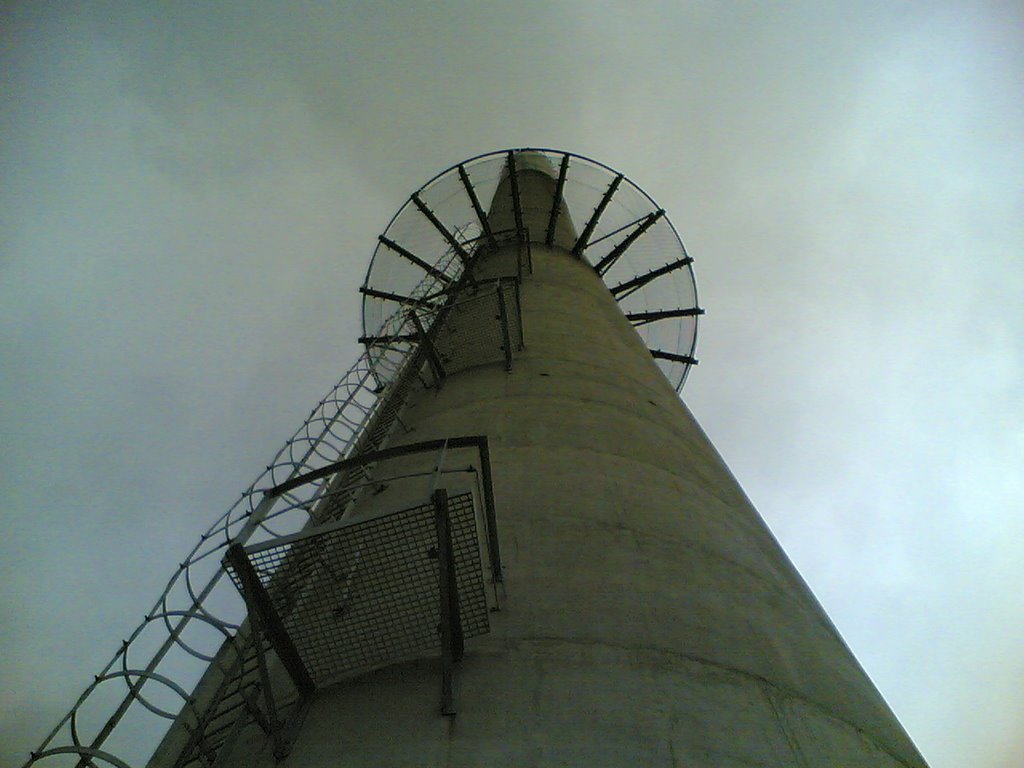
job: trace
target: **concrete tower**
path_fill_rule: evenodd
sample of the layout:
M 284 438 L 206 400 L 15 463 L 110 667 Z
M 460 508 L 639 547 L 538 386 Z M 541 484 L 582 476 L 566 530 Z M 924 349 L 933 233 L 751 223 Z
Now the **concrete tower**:
M 130 691 L 112 717 L 63 751 L 112 763 L 107 741 L 133 706 L 175 718 L 149 763 L 154 766 L 380 766 L 922 766 L 926 765 L 677 394 L 692 363 L 698 313 L 690 260 L 661 209 L 621 175 L 587 159 L 561 152 L 526 150 L 481 156 L 445 171 L 415 193 L 382 235 L 363 288 L 365 357 L 313 413 L 263 476 L 200 542 L 142 627 L 165 630 L 149 665 L 128 665 L 128 642 L 93 686 L 120 677 Z M 177 684 L 160 667 L 183 648 L 204 670 Z M 181 698 L 173 707 L 143 696 L 143 685 Z M 53 735 L 35 759 L 58 754 Z M 170 608 L 183 585 L 186 603 Z

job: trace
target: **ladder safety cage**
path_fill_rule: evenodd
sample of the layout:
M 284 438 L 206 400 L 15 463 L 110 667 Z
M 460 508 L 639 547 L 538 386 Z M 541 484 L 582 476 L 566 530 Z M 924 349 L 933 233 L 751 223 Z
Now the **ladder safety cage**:
M 297 623 L 307 597 L 346 568 L 303 553 L 318 552 L 317 537 L 365 538 L 361 552 L 420 551 L 429 539 L 426 563 L 414 558 L 432 586 L 429 612 L 442 632 L 428 639 L 442 655 L 442 713 L 454 713 L 451 674 L 465 639 L 487 631 L 486 608 L 498 595 L 480 601 L 481 583 L 502 581 L 486 438 L 449 438 L 448 446 L 478 447 L 481 499 L 449 489 L 392 515 L 359 522 L 345 519 L 354 502 L 374 483 L 373 468 L 405 448 L 384 447 L 402 430 L 401 411 L 414 386 L 442 386 L 445 376 L 476 365 L 501 363 L 510 371 L 525 343 L 519 285 L 533 270 L 532 245 L 564 248 L 597 270 L 674 387 L 681 388 L 693 364 L 699 309 L 691 260 L 663 210 L 633 182 L 604 165 L 575 154 L 547 149 L 520 149 L 478 155 L 437 175 L 410 197 L 379 238 L 363 286 L 363 352 L 233 505 L 212 523 L 179 566 L 148 613 L 24 766 L 67 754 L 76 757 L 78 768 L 96 765 L 213 766 L 245 728 L 260 727 L 273 738 L 275 755 L 286 755 L 316 685 L 357 668 L 345 662 L 327 674 Z M 552 178 L 552 199 L 540 211 L 523 209 L 519 185 L 542 165 Z M 504 184 L 511 191 L 512 228 L 495 227 L 484 208 Z M 427 647 L 421 610 L 395 611 L 395 616 L 417 616 L 394 649 Z M 515 246 L 513 267 L 497 274 L 481 256 Z M 566 246 L 562 212 L 587 216 L 585 230 Z M 123 686 L 111 713 L 96 715 L 113 685 Z M 308 586 L 285 590 L 291 575 L 303 572 L 308 565 Z M 152 760 L 153 739 L 161 736 L 152 716 L 171 726 Z M 330 620 L 343 620 L 350 607 L 334 605 Z M 393 541 L 378 532 L 399 519 Z M 524 220 L 539 215 L 544 220 L 532 234 Z M 179 711 L 162 704 L 168 695 L 179 700 Z M 82 729 L 86 721 L 103 723 L 95 732 Z M 415 519 L 418 535 L 404 530 Z M 274 552 L 275 564 L 260 561 Z
M 23 764 L 25 768 L 58 755 L 77 755 L 79 766 L 102 764 L 121 766 L 146 763 L 158 745 L 153 742 L 169 724 L 175 726 L 166 738 L 176 741 L 178 757 L 167 765 L 186 765 L 197 760 L 208 764 L 245 724 L 255 722 L 277 733 L 277 750 L 287 749 L 279 731 L 289 725 L 281 716 L 284 711 L 301 711 L 304 699 L 301 691 L 274 703 L 260 678 L 261 657 L 273 647 L 261 631 L 253 631 L 242 595 L 222 579 L 226 571 L 222 561 L 230 545 L 263 541 L 287 535 L 344 510 L 359 477 L 347 477 L 342 485 L 328 475 L 271 496 L 265 492 L 289 480 L 382 445 L 396 425 L 412 377 L 404 373 L 423 364 L 420 346 L 410 345 L 374 357 L 368 348 L 327 394 L 237 501 L 213 522 L 177 568 L 153 606 L 70 709 Z M 445 295 L 445 285 L 460 278 L 461 266 L 447 266 L 426 271 L 403 304 L 382 322 L 378 335 L 399 335 L 412 332 L 408 309 L 422 309 L 428 297 Z M 177 692 L 183 706 L 178 712 L 154 705 L 144 692 L 146 684 Z M 116 683 L 127 689 L 112 710 L 103 711 Z M 84 721 L 104 723 L 95 733 L 84 733 L 79 725 Z M 149 656 L 145 663 L 128 662 L 134 651 Z M 186 692 L 201 689 L 205 702 Z

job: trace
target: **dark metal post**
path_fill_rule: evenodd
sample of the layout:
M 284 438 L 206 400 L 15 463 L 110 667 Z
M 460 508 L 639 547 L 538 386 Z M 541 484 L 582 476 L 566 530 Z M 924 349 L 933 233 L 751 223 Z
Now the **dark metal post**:
M 408 316 L 415 328 L 417 333 L 417 337 L 424 349 L 436 381 L 437 386 L 440 387 L 445 375 L 443 364 L 430 336 L 426 331 L 419 318 L 415 312 L 409 311 Z
M 249 608 L 259 621 L 271 641 L 282 663 L 302 697 L 312 695 L 315 685 L 298 651 L 287 632 L 281 619 L 274 607 L 270 598 L 248 558 L 242 545 L 235 543 L 228 547 L 226 559 L 236 573 L 243 588 L 243 595 Z
M 453 279 L 446 274 L 387 237 L 380 235 L 377 239 L 388 248 L 396 253 L 400 255 L 441 281 L 447 284 L 452 283 Z
M 640 325 L 664 319 L 693 316 L 699 316 L 705 313 L 702 308 L 695 307 L 691 308 L 683 308 L 642 312 L 626 313 L 626 318 L 636 325 Z
M 435 213 L 422 201 L 418 195 L 414 193 L 411 198 L 412 202 L 437 230 L 441 234 L 452 249 L 462 260 L 464 264 L 468 265 L 470 261 L 470 256 L 456 237 L 437 217 Z
M 512 368 L 512 354 L 511 341 L 509 327 L 508 313 L 502 284 L 500 280 L 496 283 L 496 290 L 499 309 L 499 316 L 502 329 L 503 339 L 503 349 L 505 361 L 505 367 L 507 372 L 511 372 Z
M 664 266 L 657 268 L 610 288 L 611 293 L 619 300 L 625 297 L 618 294 L 624 294 L 626 295 L 659 277 L 686 266 L 692 263 L 693 259 L 687 255 Z
M 655 212 L 650 214 L 621 242 L 594 267 L 595 271 L 600 275 L 604 274 L 633 243 L 664 216 L 665 212 L 662 208 Z
M 513 202 L 515 227 L 517 239 L 522 240 L 523 226 L 522 207 L 514 152 L 510 149 L 507 153 L 506 160 Z
M 484 212 L 476 193 L 463 164 L 458 165 L 458 173 L 472 205 L 491 250 L 496 250 L 498 246 L 496 239 L 491 228 L 489 220 Z
M 569 154 L 564 154 L 561 161 L 559 174 L 553 199 L 545 241 L 546 245 L 551 246 L 553 243 L 556 225 L 557 221 L 563 201 L 563 194 L 569 162 Z
M 451 542 L 448 512 L 447 493 L 446 489 L 437 489 L 432 496 L 435 512 L 437 541 L 440 605 L 441 662 L 442 682 L 442 714 L 448 716 L 455 715 L 453 687 L 454 663 L 462 657 L 464 646 L 458 609 L 458 596 Z
M 606 190 L 602 198 L 585 226 L 584 230 L 578 238 L 572 249 L 574 255 L 579 256 L 587 246 L 592 235 L 603 213 L 623 179 L 623 174 L 618 174 L 610 184 Z
M 486 436 L 482 436 L 477 444 L 481 461 L 481 469 L 484 498 L 485 515 L 487 524 L 488 550 L 491 562 L 492 580 L 497 583 L 503 581 L 503 576 L 498 537 L 492 474 L 491 473 L 490 457 L 488 440 Z

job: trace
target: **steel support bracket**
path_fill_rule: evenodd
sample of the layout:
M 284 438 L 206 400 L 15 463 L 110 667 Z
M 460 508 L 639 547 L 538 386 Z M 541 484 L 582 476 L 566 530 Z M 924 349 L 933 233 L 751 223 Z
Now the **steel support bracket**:
M 523 230 L 523 225 L 522 206 L 518 181 L 518 175 L 515 160 L 515 151 L 509 150 L 506 157 L 507 167 L 513 201 L 514 217 L 517 237 L 521 237 Z
M 553 199 L 545 240 L 546 245 L 551 246 L 553 243 L 557 220 L 562 206 L 563 198 L 563 193 L 566 180 L 569 162 L 569 155 L 565 154 L 562 158 L 559 171 L 559 174 Z
M 418 341 L 420 337 L 416 334 L 393 334 L 395 335 L 377 336 L 359 336 L 358 343 L 366 345 L 388 345 L 398 343 L 410 343 Z
M 506 372 L 511 372 L 512 368 L 512 347 L 510 335 L 508 312 L 505 299 L 503 287 L 499 279 L 496 285 L 496 290 L 499 312 L 499 317 L 502 329 L 503 346 L 502 347 L 504 355 Z
M 663 208 L 649 215 L 621 242 L 594 267 L 595 271 L 602 276 L 625 252 L 635 241 L 666 214 Z
M 655 359 L 661 359 L 683 363 L 689 365 L 694 365 L 698 364 L 698 360 L 689 355 L 678 354 L 658 349 L 649 350 Z
M 290 678 L 301 696 L 308 697 L 315 689 L 315 685 L 299 653 L 286 629 L 258 575 L 250 562 L 243 546 L 236 542 L 228 547 L 225 558 L 237 576 L 242 588 L 242 594 L 252 616 L 259 622 L 260 627 L 269 639 Z
M 431 497 L 435 510 L 440 607 L 441 671 L 441 711 L 444 716 L 456 715 L 454 700 L 454 666 L 464 655 L 464 643 L 459 612 L 458 592 L 449 521 L 447 490 L 438 488 Z
M 470 256 L 459 242 L 453 233 L 438 219 L 436 215 L 420 198 L 417 194 L 413 194 L 411 200 L 417 208 L 430 222 L 464 263 L 468 265 L 470 260 Z
M 413 324 L 416 330 L 416 336 L 427 357 L 428 362 L 435 379 L 436 386 L 440 388 L 446 374 L 439 354 L 430 336 L 422 324 L 417 314 L 410 310 L 407 316 Z
M 579 257 L 587 246 L 590 239 L 600 219 L 615 193 L 624 178 L 622 174 L 618 174 L 609 185 L 577 240 L 573 247 L 573 254 Z
M 454 282 L 453 278 L 443 272 L 384 235 L 380 235 L 378 239 L 380 243 L 430 274 L 439 280 L 447 284 Z
M 682 258 L 638 276 L 615 286 L 609 289 L 617 301 L 657 278 L 693 263 L 693 258 L 686 256 Z
M 695 316 L 699 316 L 705 314 L 702 308 L 692 307 L 694 308 L 682 308 L 629 313 L 625 315 L 627 319 L 637 325 L 642 325 L 664 319 Z
M 469 198 L 488 243 L 488 247 L 493 251 L 498 249 L 498 245 L 486 214 L 483 210 L 473 185 L 463 164 L 458 165 L 458 173 Z
M 364 295 L 376 298 L 393 301 L 400 304 L 409 304 L 431 309 L 436 308 L 434 303 L 424 298 L 418 298 L 379 290 L 363 286 L 358 290 Z

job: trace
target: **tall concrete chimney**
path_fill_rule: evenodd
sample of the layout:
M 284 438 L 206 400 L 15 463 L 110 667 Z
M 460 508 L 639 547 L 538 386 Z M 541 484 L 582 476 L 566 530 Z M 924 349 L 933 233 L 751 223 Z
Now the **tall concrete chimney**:
M 619 173 L 568 152 L 521 150 L 482 155 L 445 171 L 415 193 L 382 235 L 364 284 L 364 364 L 325 400 L 249 494 L 241 512 L 212 530 L 225 535 L 202 551 L 229 574 L 246 618 L 236 629 L 202 609 L 211 598 L 193 587 L 192 616 L 223 630 L 208 664 L 150 762 L 157 766 L 386 766 L 819 766 L 924 768 L 924 761 L 846 646 L 677 393 L 693 363 L 698 314 L 691 261 L 661 208 Z

